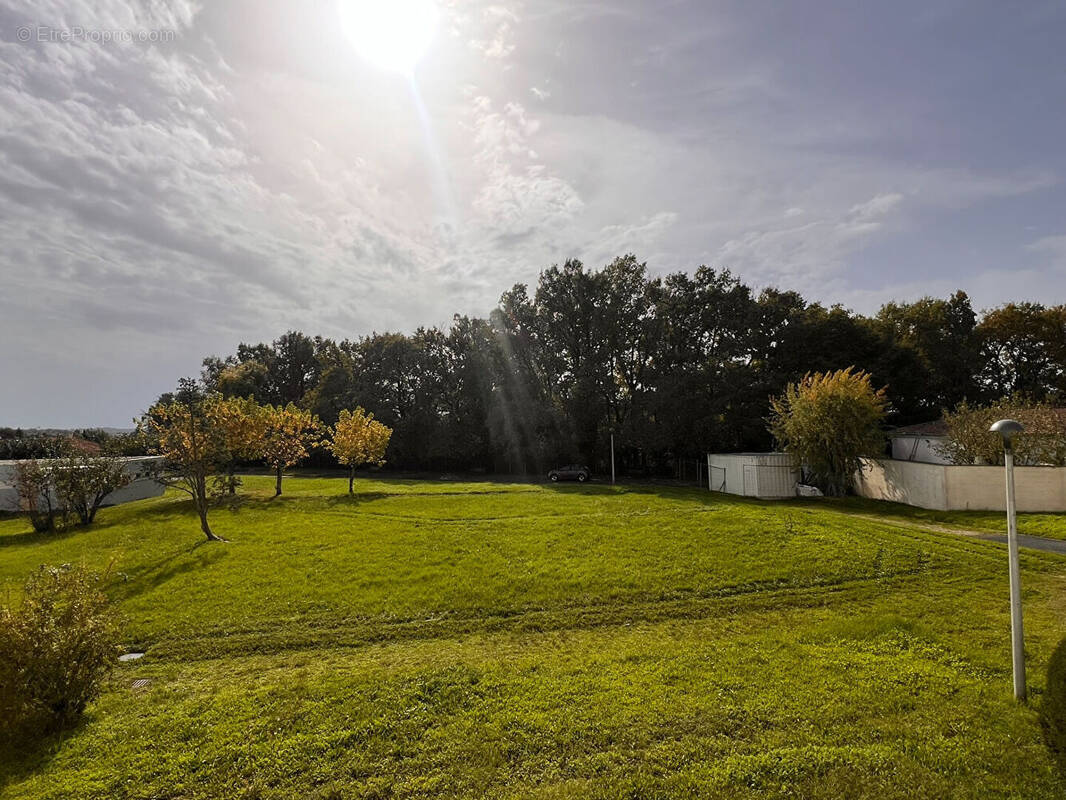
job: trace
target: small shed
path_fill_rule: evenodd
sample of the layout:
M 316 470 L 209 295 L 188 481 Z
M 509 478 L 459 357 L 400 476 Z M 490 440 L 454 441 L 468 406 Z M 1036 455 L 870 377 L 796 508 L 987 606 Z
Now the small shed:
M 774 452 L 770 453 L 747 453 L 707 454 L 708 489 L 737 495 L 767 499 L 795 497 L 800 479 L 800 470 L 787 453 Z
M 948 427 L 946 421 L 940 419 L 934 421 L 901 427 L 891 430 L 888 434 L 891 444 L 891 458 L 896 460 L 935 464 L 951 464 L 951 460 L 940 449 L 948 441 Z

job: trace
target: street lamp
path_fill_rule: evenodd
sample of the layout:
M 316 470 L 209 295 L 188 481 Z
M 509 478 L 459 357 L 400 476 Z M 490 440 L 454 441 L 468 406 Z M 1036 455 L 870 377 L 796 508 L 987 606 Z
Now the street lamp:
M 995 422 L 989 431 L 998 434 L 1003 438 L 1005 461 L 1006 485 L 1006 503 L 1008 527 L 1008 540 L 1013 670 L 1013 682 L 1015 699 L 1023 702 L 1026 698 L 1023 625 L 1020 590 L 1020 573 L 1017 534 L 1014 475 L 1013 437 L 1024 430 L 1024 426 L 1015 420 L 1006 419 Z

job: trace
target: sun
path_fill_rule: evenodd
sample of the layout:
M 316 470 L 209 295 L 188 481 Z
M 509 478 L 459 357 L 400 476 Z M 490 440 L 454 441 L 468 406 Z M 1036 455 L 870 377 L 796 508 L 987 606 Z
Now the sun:
M 410 75 L 428 48 L 435 34 L 440 13 L 434 0 L 339 0 L 338 7 L 341 24 L 346 35 L 360 55 L 380 68 Z

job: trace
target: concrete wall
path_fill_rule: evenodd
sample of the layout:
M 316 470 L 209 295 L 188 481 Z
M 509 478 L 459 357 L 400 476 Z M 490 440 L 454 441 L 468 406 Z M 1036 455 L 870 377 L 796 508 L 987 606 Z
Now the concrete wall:
M 903 503 L 929 509 L 944 510 L 1005 510 L 1005 479 L 1003 466 L 983 466 L 938 465 L 884 459 L 864 461 L 865 469 L 855 477 L 856 492 L 864 497 Z M 1017 508 L 1024 512 L 1066 512 L 1066 468 L 1040 467 L 1015 467 Z
M 138 477 L 149 465 L 160 460 L 158 457 L 131 457 L 124 459 L 126 472 L 135 478 L 125 487 L 109 494 L 102 505 L 109 506 L 163 495 L 164 487 L 159 481 Z M 16 461 L 0 461 L 0 511 L 19 511 L 19 500 L 15 482 Z
M 863 459 L 864 468 L 854 476 L 856 493 L 864 497 L 901 503 L 929 509 L 948 510 L 945 466 L 908 461 Z
M 714 491 L 769 499 L 795 496 L 800 474 L 789 456 L 783 453 L 736 453 L 732 454 L 708 454 L 708 488 Z
M 892 458 L 898 460 L 937 464 L 947 464 L 951 463 L 950 459 L 941 454 L 938 447 L 946 442 L 946 437 L 916 436 L 894 436 L 890 435 L 892 450 Z

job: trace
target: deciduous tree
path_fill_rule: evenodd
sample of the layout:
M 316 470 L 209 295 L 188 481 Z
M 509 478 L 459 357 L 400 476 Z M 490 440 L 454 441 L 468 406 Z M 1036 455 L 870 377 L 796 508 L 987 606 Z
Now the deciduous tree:
M 15 469 L 15 488 L 18 495 L 19 509 L 27 515 L 35 531 L 42 532 L 54 530 L 59 509 L 54 492 L 55 487 L 52 467 L 49 462 L 44 462 L 32 459 L 17 462 Z
M 881 429 L 887 403 L 884 389 L 874 391 L 869 374 L 849 368 L 829 373 L 808 374 L 800 381 L 787 387 L 784 395 L 771 400 L 772 412 L 769 429 L 785 451 L 791 454 L 799 464 L 809 469 L 815 484 L 828 495 L 843 495 L 849 487 L 852 476 L 861 466 L 861 457 L 879 455 L 883 449 L 884 439 Z
M 211 411 L 213 400 L 205 396 L 190 382 L 186 381 L 179 392 L 168 402 L 158 403 L 141 419 L 139 427 L 152 443 L 152 452 L 163 456 L 164 464 L 158 478 L 168 485 L 176 487 L 190 495 L 198 514 L 202 531 L 209 541 L 225 541 L 212 532 L 208 519 L 210 499 L 208 481 L 229 463 L 230 453 L 224 427 Z
M 262 443 L 261 454 L 266 463 L 276 472 L 276 487 L 275 496 L 282 495 L 282 478 L 283 470 L 296 464 L 309 455 L 309 450 L 317 444 L 322 431 L 322 425 L 318 417 L 309 411 L 298 407 L 293 402 L 285 406 L 268 406 L 264 408 L 265 428 Z
M 268 419 L 268 413 L 250 397 L 224 397 L 220 395 L 213 395 L 206 400 L 206 412 L 220 428 L 227 454 L 223 475 L 216 477 L 217 488 L 221 494 L 234 495 L 241 481 L 234 475 L 237 461 L 261 457 L 264 445 Z
M 357 407 L 354 411 L 342 410 L 336 424 L 331 430 L 331 440 L 327 446 L 335 456 L 339 463 L 348 467 L 349 494 L 353 493 L 355 468 L 363 464 L 375 464 L 380 465 L 385 463 L 385 453 L 392 433 L 392 429 L 374 419 L 373 415 Z
M 1029 402 L 1016 396 L 999 400 L 983 406 L 963 402 L 952 412 L 945 412 L 944 417 L 948 427 L 948 441 L 940 450 L 956 464 L 1004 464 L 1003 439 L 989 432 L 991 424 L 998 420 L 1008 418 L 1018 420 L 1026 429 L 1014 439 L 1015 456 L 1019 464 L 1066 466 L 1066 416 L 1049 404 Z

